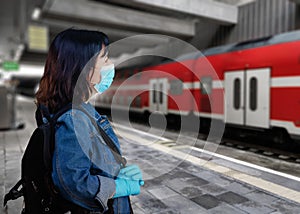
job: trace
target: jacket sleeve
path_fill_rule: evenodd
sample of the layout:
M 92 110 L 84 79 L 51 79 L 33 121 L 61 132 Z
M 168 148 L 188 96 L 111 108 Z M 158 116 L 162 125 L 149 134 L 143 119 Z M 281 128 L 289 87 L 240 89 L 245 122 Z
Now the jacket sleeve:
M 96 174 L 91 174 L 91 170 L 92 163 L 90 155 L 93 151 L 93 141 L 91 135 L 91 129 L 93 128 L 86 115 L 78 114 L 75 115 L 69 111 L 59 119 L 56 127 L 55 142 L 55 150 L 53 158 L 53 171 L 52 176 L 54 184 L 57 186 L 61 193 L 65 198 L 81 206 L 90 209 L 100 209 L 104 211 L 108 209 L 107 204 L 108 199 L 112 197 L 115 191 L 115 184 L 114 179 Z

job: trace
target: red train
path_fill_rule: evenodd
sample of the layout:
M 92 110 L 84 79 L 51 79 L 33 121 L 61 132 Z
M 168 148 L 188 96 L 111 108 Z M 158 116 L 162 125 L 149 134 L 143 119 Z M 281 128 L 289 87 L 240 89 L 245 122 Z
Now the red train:
M 97 98 L 97 106 L 102 107 L 125 109 L 130 106 L 130 111 L 145 113 L 159 112 L 168 115 L 192 115 L 199 116 L 200 120 L 220 120 L 227 124 L 246 128 L 266 130 L 275 130 L 279 134 L 287 133 L 293 137 L 300 137 L 300 31 L 294 31 L 265 38 L 229 45 L 222 46 L 208 49 L 202 52 L 205 55 L 190 54 L 177 61 L 172 61 L 137 69 L 130 69 L 117 73 L 113 85 L 104 95 Z

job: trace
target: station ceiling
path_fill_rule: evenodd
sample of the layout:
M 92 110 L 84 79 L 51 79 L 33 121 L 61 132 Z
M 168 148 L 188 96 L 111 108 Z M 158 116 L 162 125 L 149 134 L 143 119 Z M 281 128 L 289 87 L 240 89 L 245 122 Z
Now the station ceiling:
M 164 49 L 168 45 L 178 39 L 188 42 L 196 37 L 200 41 L 208 41 L 207 38 L 214 35 L 203 34 L 199 33 L 196 27 L 203 23 L 201 31 L 210 26 L 204 23 L 210 22 L 216 25 L 237 25 L 238 5 L 248 3 L 254 0 L 126 0 L 128 1 L 120 0 L 1 0 L 0 15 L 0 26 L 1 30 L 0 43 L 0 61 L 11 60 L 23 61 L 31 63 L 43 63 L 46 56 L 46 51 L 33 51 L 28 48 L 28 26 L 35 25 L 46 27 L 50 42 L 59 31 L 72 27 L 101 30 L 109 36 L 111 43 L 133 36 L 143 34 L 151 34 L 164 35 L 152 37 L 151 36 L 139 37 L 133 40 L 125 40 L 118 45 L 110 55 L 115 61 L 125 56 L 132 55 L 156 48 Z

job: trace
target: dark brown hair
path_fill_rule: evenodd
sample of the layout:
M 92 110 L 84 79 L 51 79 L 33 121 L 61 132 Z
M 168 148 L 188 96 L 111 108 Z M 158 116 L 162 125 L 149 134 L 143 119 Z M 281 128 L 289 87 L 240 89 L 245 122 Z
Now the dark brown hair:
M 50 46 L 43 75 L 40 82 L 39 89 L 36 94 L 36 99 L 37 105 L 41 104 L 46 106 L 52 114 L 72 101 L 78 102 L 87 100 L 91 92 L 90 86 L 87 80 L 88 74 L 91 68 L 93 68 L 95 64 L 95 56 L 98 55 L 103 47 L 107 47 L 109 43 L 108 38 L 103 32 L 73 29 L 67 29 L 56 36 Z M 83 76 L 79 78 L 80 75 L 84 75 L 85 79 Z

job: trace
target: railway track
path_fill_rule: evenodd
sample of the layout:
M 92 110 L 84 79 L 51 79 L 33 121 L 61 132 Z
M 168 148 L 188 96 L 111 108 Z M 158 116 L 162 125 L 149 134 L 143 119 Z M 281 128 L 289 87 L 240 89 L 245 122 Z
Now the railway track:
M 258 145 L 255 143 L 244 142 L 241 140 L 237 140 L 226 138 L 221 141 L 221 145 L 234 148 L 237 149 L 251 152 L 269 157 L 278 159 L 294 163 L 300 163 L 299 147 L 295 152 L 280 150 L 281 149 L 271 147 Z
M 284 140 L 284 143 L 279 143 L 273 138 L 271 133 L 267 133 L 254 131 L 248 131 L 236 129 L 226 128 L 224 135 L 221 140 L 220 145 L 230 148 L 249 152 L 271 158 L 287 162 L 296 163 L 300 163 L 300 142 L 295 142 L 288 138 Z M 144 128 L 140 126 L 145 126 L 144 130 L 149 129 L 149 118 L 139 115 L 134 115 L 134 117 L 130 117 L 131 122 L 136 124 L 142 129 Z M 168 123 L 166 131 L 177 133 L 180 129 L 180 125 L 174 122 Z M 194 136 L 198 134 L 198 139 L 202 140 L 206 140 L 208 135 L 204 132 L 194 133 L 190 134 Z M 188 137 L 190 132 L 189 128 L 184 131 Z M 155 122 L 150 125 L 157 125 L 159 129 L 160 124 Z M 109 116 L 110 111 L 106 111 L 102 112 Z M 193 128 L 190 129 L 193 130 Z
M 246 151 L 272 158 L 284 161 L 295 163 L 300 163 L 300 142 L 295 142 L 289 139 L 287 139 L 285 144 L 280 144 L 274 141 L 270 135 L 253 136 L 253 134 L 247 135 L 244 130 L 240 136 L 234 135 L 236 136 L 229 136 L 225 133 L 221 140 L 220 145 L 235 149 L 240 150 Z M 204 133 L 199 133 L 198 136 L 199 139 L 206 140 L 208 135 Z

